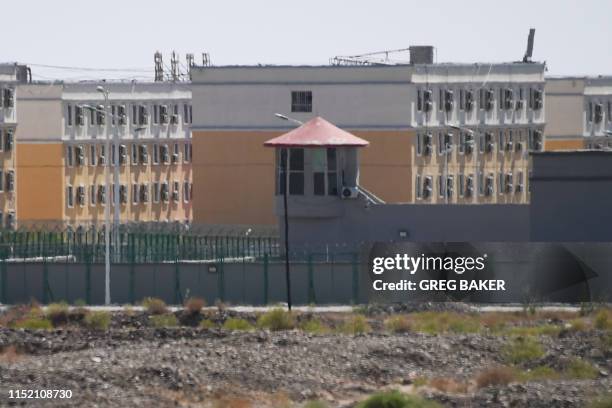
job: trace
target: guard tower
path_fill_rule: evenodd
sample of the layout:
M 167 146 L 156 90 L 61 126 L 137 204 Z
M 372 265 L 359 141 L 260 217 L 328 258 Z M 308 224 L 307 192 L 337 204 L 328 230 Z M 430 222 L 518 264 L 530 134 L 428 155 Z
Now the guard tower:
M 340 216 L 343 212 L 342 200 L 356 199 L 361 193 L 359 186 L 359 169 L 358 148 L 366 146 L 370 143 L 335 126 L 321 117 L 315 117 L 292 131 L 265 142 L 264 146 L 276 148 L 275 171 L 276 183 L 275 194 L 276 198 L 275 213 L 281 218 L 284 214 L 285 187 L 287 188 L 288 216 L 294 218 L 323 218 Z

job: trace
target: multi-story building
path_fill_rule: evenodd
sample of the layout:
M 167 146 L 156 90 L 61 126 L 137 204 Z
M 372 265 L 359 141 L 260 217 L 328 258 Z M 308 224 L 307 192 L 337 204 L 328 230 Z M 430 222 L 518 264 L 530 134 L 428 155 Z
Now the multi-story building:
M 597 77 L 546 77 L 546 114 L 547 120 L 545 150 L 567 150 L 589 148 L 599 149 L 605 147 L 612 147 L 612 143 L 608 140 L 612 134 L 612 76 L 601 76 Z
M 17 100 L 19 104 L 21 125 L 17 128 L 17 217 L 19 224 L 59 222 L 69 224 L 101 223 L 104 219 L 107 196 L 112 204 L 111 214 L 118 216 L 120 222 L 173 221 L 188 222 L 192 219 L 191 122 L 191 92 L 188 84 L 166 82 L 144 83 L 132 81 L 128 82 L 35 83 L 19 85 Z M 106 191 L 105 166 L 108 160 L 110 164 L 112 188 Z M 104 93 L 98 87 L 108 91 L 109 106 L 105 107 Z M 106 147 L 107 131 L 111 141 L 110 150 Z M 119 204 L 119 211 L 115 211 L 115 196 Z
M 16 88 L 18 84 L 27 81 L 28 69 L 25 65 L 11 64 L 0 64 L 0 228 L 12 228 L 15 224 L 16 197 L 15 192 L 16 169 L 15 150 L 15 134 L 17 126 L 17 115 Z
M 263 147 L 264 142 L 289 130 L 295 123 L 279 120 L 275 113 L 284 114 L 302 122 L 319 115 L 371 144 L 361 154 L 360 185 L 386 202 L 423 203 L 524 203 L 528 201 L 528 151 L 542 149 L 544 121 L 544 65 L 539 63 L 441 64 L 418 60 L 406 65 L 335 66 L 247 66 L 199 67 L 192 70 L 192 86 L 194 106 L 194 181 L 196 189 L 207 192 L 194 204 L 194 223 L 273 224 L 274 161 L 273 152 Z

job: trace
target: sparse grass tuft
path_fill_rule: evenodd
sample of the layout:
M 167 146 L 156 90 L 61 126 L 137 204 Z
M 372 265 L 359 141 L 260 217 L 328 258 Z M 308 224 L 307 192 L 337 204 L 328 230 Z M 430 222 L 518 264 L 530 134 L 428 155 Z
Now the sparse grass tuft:
M 314 400 L 316 401 L 312 401 L 306 402 L 303 406 L 303 408 L 328 408 L 329 406 L 325 402 L 318 400 Z
M 211 329 L 215 327 L 215 323 L 213 322 L 209 319 L 204 319 L 200 321 L 199 327 L 205 329 Z
M 426 385 L 429 383 L 429 379 L 426 377 L 417 377 L 412 381 L 412 385 L 415 387 L 421 387 Z
M 478 388 L 482 388 L 492 386 L 506 385 L 516 380 L 516 372 L 513 368 L 506 366 L 499 366 L 487 369 L 478 374 L 475 380 Z
M 329 327 L 328 327 L 317 318 L 315 317 L 302 322 L 299 326 L 302 331 L 313 334 L 324 334 L 330 331 Z
M 574 332 L 583 332 L 589 330 L 590 328 L 586 321 L 582 318 L 577 318 L 573 319 L 568 322 L 570 326 L 569 330 L 573 331 Z
M 86 326 L 91 329 L 98 330 L 105 330 L 109 327 L 111 320 L 111 316 L 109 312 L 103 311 L 92 311 L 85 316 L 84 321 Z
M 76 299 L 73 303 L 74 306 L 77 307 L 83 307 L 87 306 L 87 304 L 85 300 L 81 299 Z
M 247 320 L 239 318 L 229 318 L 223 323 L 223 328 L 227 330 L 238 331 L 250 331 L 254 329 L 253 325 L 250 324 Z
M 573 359 L 565 370 L 565 377 L 573 379 L 594 379 L 598 377 L 599 373 L 598 369 L 588 362 L 583 360 L 577 359 Z
M 372 330 L 365 316 L 361 315 L 353 315 L 345 321 L 339 329 L 341 333 L 350 334 L 358 334 L 367 333 Z
M 540 343 L 535 339 L 531 337 L 516 337 L 508 344 L 502 350 L 504 358 L 508 363 L 519 364 L 535 360 L 542 357 L 544 355 L 544 351 Z
M 468 384 L 459 382 L 451 378 L 436 377 L 429 381 L 429 386 L 434 388 L 445 393 L 466 393 L 468 389 Z
M 598 397 L 592 400 L 587 406 L 589 408 L 612 408 L 612 394 L 606 394 Z
M 153 315 L 162 315 L 168 313 L 167 305 L 164 301 L 158 298 L 147 297 L 142 301 L 142 305 L 147 311 L 149 313 Z
M 64 302 L 54 303 L 48 305 L 46 309 L 46 317 L 50 320 L 54 327 L 57 327 L 66 324 L 68 321 L 69 309 L 68 304 Z
M 27 317 L 15 323 L 13 327 L 20 329 L 39 330 L 43 329 L 45 330 L 49 330 L 53 328 L 52 322 L 48 319 L 41 317 L 37 317 L 31 316 L 33 317 Z
M 556 370 L 550 367 L 546 366 L 539 366 L 530 370 L 522 372 L 520 375 L 520 379 L 523 381 L 531 381 L 552 380 L 556 380 L 562 378 L 562 374 Z
M 289 330 L 293 329 L 295 326 L 295 321 L 291 313 L 281 308 L 275 308 L 261 315 L 260 315 L 257 321 L 257 326 L 261 328 L 272 330 L 272 331 Z
M 594 324 L 595 328 L 602 330 L 608 330 L 612 329 L 612 310 L 605 308 L 599 310 L 596 314 L 594 320 Z
M 373 395 L 357 405 L 357 408 L 438 408 L 442 406 L 436 402 L 424 399 L 420 396 L 403 394 L 397 391 L 391 391 L 387 392 L 382 392 Z
M 549 324 L 543 324 L 545 325 L 533 326 L 522 326 L 509 328 L 507 332 L 511 335 L 521 336 L 525 337 L 530 336 L 540 336 L 544 335 L 553 336 L 558 336 L 561 330 L 560 326 Z
M 483 329 L 478 316 L 449 312 L 429 312 L 421 312 L 410 315 L 410 319 L 411 325 L 414 331 L 430 334 L 437 334 L 449 332 L 458 333 L 476 333 Z
M 179 326 L 179 322 L 175 315 L 171 313 L 161 314 L 154 315 L 149 317 L 150 325 L 157 328 L 168 327 L 175 327 Z
M 189 297 L 191 298 L 187 299 L 184 305 L 185 309 L 189 314 L 196 315 L 200 313 L 202 309 L 206 304 L 205 300 L 201 298 L 195 297 Z
M 387 330 L 392 333 L 407 333 L 412 330 L 412 326 L 410 320 L 406 316 L 399 315 L 393 316 L 385 320 L 384 324 L 386 329 Z

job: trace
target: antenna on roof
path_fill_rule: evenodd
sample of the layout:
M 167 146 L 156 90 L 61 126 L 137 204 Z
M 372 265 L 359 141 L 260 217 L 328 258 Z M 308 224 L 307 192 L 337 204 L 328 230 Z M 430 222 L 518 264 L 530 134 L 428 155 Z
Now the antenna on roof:
M 192 68 L 194 65 L 194 54 L 192 53 L 187 53 L 186 55 L 186 59 L 188 74 L 189 79 L 191 80 L 191 74 Z
M 157 51 L 156 51 L 154 55 L 155 72 L 154 77 L 155 82 L 159 82 L 163 81 L 163 67 L 162 56 L 161 52 Z
M 171 55 L 171 76 L 172 80 L 176 82 L 179 78 L 178 65 L 178 56 L 177 54 L 174 50 Z
M 532 62 L 531 60 L 533 52 L 534 39 L 535 33 L 535 28 L 530 28 L 528 38 L 527 49 L 523 58 L 523 62 L 525 63 Z

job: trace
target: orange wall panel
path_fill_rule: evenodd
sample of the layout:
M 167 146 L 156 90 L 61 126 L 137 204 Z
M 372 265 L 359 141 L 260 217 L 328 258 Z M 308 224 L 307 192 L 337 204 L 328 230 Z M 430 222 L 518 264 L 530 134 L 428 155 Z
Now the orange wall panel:
M 545 151 L 564 150 L 569 150 L 584 149 L 585 145 L 583 139 L 558 139 L 560 140 L 547 139 L 545 142 Z
M 41 144 L 19 143 L 17 147 L 17 181 L 16 185 L 17 195 L 17 216 L 19 221 L 46 220 L 61 220 L 63 216 L 64 190 L 63 181 L 63 169 L 62 165 L 63 145 L 59 143 L 45 143 Z

